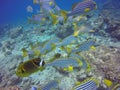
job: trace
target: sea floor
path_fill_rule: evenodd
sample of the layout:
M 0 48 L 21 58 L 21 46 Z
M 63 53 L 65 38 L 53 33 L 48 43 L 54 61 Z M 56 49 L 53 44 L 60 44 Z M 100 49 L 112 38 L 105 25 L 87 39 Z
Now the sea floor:
M 74 32 L 70 31 L 72 26 L 68 23 L 64 25 L 58 25 L 54 26 L 50 24 L 44 25 L 43 26 L 32 24 L 27 24 L 27 22 L 26 21 L 26 25 L 21 25 L 13 27 L 6 31 L 0 38 L 0 87 L 3 88 L 11 86 L 17 86 L 22 90 L 31 90 L 31 87 L 36 86 L 34 87 L 40 88 L 44 86 L 49 82 L 53 80 L 60 80 L 59 85 L 58 84 L 59 88 L 55 89 L 56 90 L 70 90 L 74 87 L 76 82 L 77 82 L 77 78 L 82 79 L 80 80 L 85 79 L 92 76 L 100 80 L 98 81 L 101 82 L 101 80 L 105 78 L 110 80 L 113 82 L 119 82 L 120 84 L 120 21 L 119 17 L 115 17 L 118 19 L 112 19 L 112 22 L 110 18 L 115 16 L 108 14 L 109 13 L 109 9 L 107 14 L 111 16 L 106 18 L 103 14 L 105 10 L 104 10 L 98 15 L 93 16 L 85 23 L 88 23 L 92 25 L 95 31 L 94 33 L 80 35 L 77 37 L 79 42 L 83 42 L 90 38 L 95 39 L 96 39 L 97 47 L 96 45 L 96 50 L 89 50 L 81 52 L 80 55 L 84 56 L 87 61 L 90 65 L 91 67 L 91 71 L 87 74 L 84 70 L 80 70 L 79 72 L 74 71 L 66 74 L 59 71 L 55 68 L 50 66 L 50 67 L 45 68 L 45 70 L 36 72 L 31 75 L 27 77 L 23 78 L 16 76 L 15 72 L 20 63 L 25 61 L 23 57 L 22 58 L 22 53 L 21 48 L 25 48 L 29 49 L 29 44 L 32 43 L 41 42 L 52 39 L 53 38 L 62 37 L 62 39 L 72 34 Z M 50 58 L 50 54 L 46 54 L 46 58 L 48 59 Z

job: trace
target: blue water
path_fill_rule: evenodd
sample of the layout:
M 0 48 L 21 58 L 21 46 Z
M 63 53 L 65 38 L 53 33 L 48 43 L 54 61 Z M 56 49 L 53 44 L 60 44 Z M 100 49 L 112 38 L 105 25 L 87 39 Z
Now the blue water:
M 28 17 L 35 13 L 35 11 L 31 14 L 32 13 L 28 13 L 26 9 L 28 5 L 30 5 L 37 10 L 38 9 L 39 11 L 39 6 L 35 5 L 34 6 L 32 0 L 11 0 L 13 1 L 9 0 L 1 0 L 0 3 L 0 24 L 3 23 L 9 23 L 13 22 L 11 23 L 16 22 L 27 20 L 27 16 Z
M 0 24 L 9 23 L 21 22 L 27 20 L 28 17 L 33 15 L 33 14 L 37 12 L 37 9 L 38 11 L 40 7 L 38 6 L 40 5 L 34 5 L 32 0 L 11 0 L 13 1 L 9 0 L 1 0 L 0 3 Z M 66 10 L 71 10 L 73 4 L 78 2 L 83 0 L 56 0 L 56 3 L 61 9 Z M 32 6 L 33 10 L 33 13 L 28 13 L 26 9 L 28 5 Z M 94 0 L 99 4 L 104 2 L 107 0 Z

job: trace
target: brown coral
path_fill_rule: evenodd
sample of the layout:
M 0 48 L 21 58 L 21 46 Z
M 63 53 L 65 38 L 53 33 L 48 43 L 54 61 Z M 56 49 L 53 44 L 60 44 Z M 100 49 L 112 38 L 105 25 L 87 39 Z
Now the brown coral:
M 113 81 L 118 81 L 119 83 L 120 79 L 120 65 L 119 67 L 120 63 L 120 54 L 117 52 L 120 52 L 120 49 L 116 48 L 111 48 L 103 46 L 98 46 L 100 47 L 97 47 L 96 51 L 91 50 L 86 52 L 80 53 L 82 54 L 88 59 L 92 67 L 93 69 L 94 67 L 94 72 L 97 76 L 101 76 L 105 78 L 109 79 Z

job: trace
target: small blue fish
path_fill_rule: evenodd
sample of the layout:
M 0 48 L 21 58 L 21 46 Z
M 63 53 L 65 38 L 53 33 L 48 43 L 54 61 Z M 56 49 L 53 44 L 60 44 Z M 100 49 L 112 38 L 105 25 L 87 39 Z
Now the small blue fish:
M 63 39 L 61 43 L 58 44 L 58 46 L 65 46 L 77 41 L 77 38 L 72 35 L 69 36 Z
M 37 88 L 33 86 L 31 89 L 32 90 L 37 90 Z
M 79 3 L 75 6 L 71 12 L 66 15 L 68 16 L 79 15 L 84 14 L 93 10 L 96 8 L 96 3 L 92 0 L 86 0 L 84 1 Z
M 50 82 L 41 89 L 42 90 L 53 90 L 53 89 L 58 87 L 58 81 L 56 80 L 54 80 Z

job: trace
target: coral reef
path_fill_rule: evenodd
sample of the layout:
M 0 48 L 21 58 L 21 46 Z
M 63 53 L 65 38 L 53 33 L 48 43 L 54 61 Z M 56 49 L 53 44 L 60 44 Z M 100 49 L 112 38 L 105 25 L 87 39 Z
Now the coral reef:
M 5 32 L 11 29 L 13 25 L 11 24 L 3 24 L 1 25 L 0 26 L 0 37 L 5 37 L 3 36 L 7 33 Z
M 11 39 L 12 38 L 13 39 L 18 37 L 23 31 L 23 27 L 19 26 L 19 27 L 14 28 L 9 31 L 9 35 Z
M 74 31 L 72 27 L 73 26 L 67 23 L 66 24 L 57 26 L 58 27 L 55 33 L 56 36 L 62 39 L 63 39 L 68 36 L 72 34 Z
M 74 25 L 71 23 L 72 21 L 64 23 L 65 22 L 60 22 L 53 26 L 52 21 L 48 21 L 43 24 L 33 24 L 17 25 L 13 27 L 10 25 L 0 26 L 0 30 L 3 30 L 3 32 L 0 32 L 0 82 L 0 87 L 17 86 L 22 90 L 30 90 L 32 86 L 38 89 L 43 88 L 47 85 L 52 81 L 56 80 L 59 81 L 51 84 L 59 86 L 54 90 L 72 90 L 76 83 L 82 82 L 88 78 L 92 77 L 97 78 L 100 83 L 99 89 L 105 90 L 105 87 L 101 80 L 107 79 L 114 83 L 120 83 L 120 17 L 119 19 L 120 13 L 118 9 L 117 11 L 118 4 L 112 0 L 108 0 L 103 6 L 101 10 L 93 14 L 87 15 L 86 20 L 78 21 L 78 25 L 83 26 L 89 25 L 93 28 L 88 27 L 89 30 L 93 29 L 96 32 L 89 33 L 85 32 L 85 34 L 81 33 L 76 36 L 73 35 L 74 31 Z M 37 58 L 40 57 L 41 61 L 45 60 L 45 67 L 43 71 L 38 70 L 37 72 L 33 73 L 27 77 L 23 78 L 16 76 L 15 72 L 20 64 L 28 60 L 32 61 L 33 58 Z M 25 51 L 26 57 L 22 57 L 22 51 Z M 26 70 L 25 67 L 22 67 L 22 70 Z M 32 68 L 28 67 L 27 71 Z M 78 29 L 82 31 L 81 27 Z M 32 64 L 36 65 L 36 62 Z M 41 63 L 37 63 L 38 66 Z M 90 82 L 94 84 L 96 83 Z M 90 83 L 85 82 L 88 84 Z
M 116 48 L 111 48 L 103 46 L 99 46 L 95 51 L 89 51 L 88 53 L 88 51 L 81 54 L 83 55 L 90 61 L 92 66 L 94 67 L 92 67 L 94 70 L 94 74 L 99 75 L 97 76 L 101 76 L 110 80 L 118 82 L 120 81 L 119 79 L 120 77 L 120 72 L 119 68 L 120 69 L 119 65 L 120 63 L 119 59 L 120 57 L 119 52 L 120 54 L 120 49 Z
M 102 17 L 104 21 L 103 24 L 106 25 L 106 28 L 104 29 L 106 33 L 107 31 L 108 35 L 109 33 L 111 37 L 114 38 L 116 38 L 119 42 L 120 38 L 120 29 L 119 31 L 120 27 L 119 28 L 120 24 L 120 18 L 118 17 L 120 14 L 118 11 L 118 8 L 116 7 L 119 7 L 119 2 L 115 2 L 112 0 L 110 0 L 106 2 L 103 6 L 103 8 L 100 14 Z

